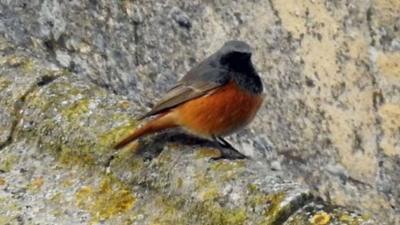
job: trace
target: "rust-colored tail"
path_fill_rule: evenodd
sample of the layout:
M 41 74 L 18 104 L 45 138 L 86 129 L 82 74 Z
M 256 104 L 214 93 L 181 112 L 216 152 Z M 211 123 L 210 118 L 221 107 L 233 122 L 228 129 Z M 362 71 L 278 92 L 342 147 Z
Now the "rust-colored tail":
M 169 128 L 172 128 L 177 126 L 174 120 L 171 115 L 167 113 L 159 116 L 151 120 L 141 127 L 136 130 L 131 134 L 117 143 L 114 147 L 114 149 L 120 149 L 139 138 L 140 137 L 159 131 Z

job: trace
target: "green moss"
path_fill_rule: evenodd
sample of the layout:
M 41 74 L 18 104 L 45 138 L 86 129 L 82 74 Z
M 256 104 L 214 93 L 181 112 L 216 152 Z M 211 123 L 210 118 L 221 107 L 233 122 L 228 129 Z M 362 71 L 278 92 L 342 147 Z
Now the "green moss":
M 78 207 L 88 211 L 91 215 L 92 222 L 96 223 L 101 220 L 105 220 L 115 216 L 119 214 L 124 213 L 131 209 L 135 205 L 136 199 L 126 186 L 117 180 L 111 177 L 104 177 L 101 181 L 98 187 L 82 186 L 76 193 L 76 203 Z
M 192 222 L 200 223 L 206 225 L 238 225 L 245 224 L 247 217 L 246 210 L 243 208 L 234 208 L 230 209 L 221 206 L 217 201 L 209 200 L 196 203 L 190 204 L 190 208 L 185 204 L 187 200 L 185 199 L 181 199 L 177 196 L 173 196 L 175 197 L 172 199 L 161 197 L 158 198 L 157 203 L 157 208 L 163 210 L 153 220 L 151 224 L 174 225 L 189 225 L 194 223 Z
M 286 213 L 286 209 L 282 207 L 281 203 L 285 200 L 286 194 L 283 192 L 274 193 L 266 194 L 259 190 L 257 186 L 253 184 L 248 185 L 249 196 L 247 200 L 247 205 L 254 209 L 259 207 L 263 207 L 265 212 L 265 218 L 262 224 L 268 225 L 272 224 L 276 224 L 280 219 L 282 215 Z
M 0 160 L 0 171 L 8 172 L 12 170 L 14 166 L 17 162 L 18 161 L 18 157 L 16 155 L 12 154 L 7 154 L 5 155 L 3 154 Z
M 219 157 L 221 153 L 216 149 L 212 148 L 200 148 L 202 149 L 197 149 L 196 152 L 196 157 L 197 159 L 202 158 L 210 158 Z

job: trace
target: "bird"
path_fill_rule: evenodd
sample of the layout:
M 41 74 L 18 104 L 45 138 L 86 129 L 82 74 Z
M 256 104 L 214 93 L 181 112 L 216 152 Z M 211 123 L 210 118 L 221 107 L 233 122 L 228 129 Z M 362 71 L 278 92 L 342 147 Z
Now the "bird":
M 237 40 L 231 40 L 224 43 L 222 47 L 213 54 L 196 65 L 169 90 L 163 96 L 150 110 L 138 119 L 140 121 L 146 118 L 151 118 L 135 131 L 115 144 L 114 149 L 120 149 L 139 138 L 151 134 L 163 131 L 167 129 L 179 127 L 191 134 L 214 142 L 223 149 L 229 149 L 239 154 L 240 159 L 246 157 L 223 138 L 233 133 L 248 125 L 254 118 L 264 99 L 263 83 L 251 60 L 252 52 L 250 45 L 243 41 Z M 229 158 L 229 154 L 220 149 L 221 154 L 220 158 Z

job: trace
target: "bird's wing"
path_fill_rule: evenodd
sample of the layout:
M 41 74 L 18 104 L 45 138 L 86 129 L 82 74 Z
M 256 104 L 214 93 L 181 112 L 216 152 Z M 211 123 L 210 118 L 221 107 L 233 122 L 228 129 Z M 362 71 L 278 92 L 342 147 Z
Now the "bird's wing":
M 160 113 L 166 110 L 183 103 L 195 98 L 202 96 L 206 94 L 210 91 L 227 83 L 230 79 L 230 77 L 227 69 L 221 66 L 217 66 L 214 63 L 212 58 L 208 58 L 200 64 L 191 70 L 178 82 L 176 86 L 169 90 L 151 110 L 140 118 L 140 119 Z

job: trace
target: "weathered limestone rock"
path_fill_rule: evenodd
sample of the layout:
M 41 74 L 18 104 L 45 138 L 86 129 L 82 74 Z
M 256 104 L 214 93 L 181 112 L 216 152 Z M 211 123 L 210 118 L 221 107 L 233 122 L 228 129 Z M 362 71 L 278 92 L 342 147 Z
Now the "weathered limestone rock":
M 74 74 L 36 57 L 30 53 L 10 47 L 10 51 L 1 53 L 1 71 L 0 107 L 12 116 L 3 116 L 11 120 L 11 126 L 6 127 L 7 140 L 3 142 L 0 151 L 0 224 L 160 224 L 347 224 L 376 224 L 370 217 L 341 208 L 331 206 L 315 198 L 307 187 L 292 181 L 284 171 L 274 171 L 260 160 L 213 161 L 208 157 L 217 154 L 210 148 L 172 144 L 164 146 L 161 154 L 149 161 L 129 149 L 115 153 L 111 147 L 119 137 L 131 131 L 136 125 L 133 112 L 139 107 Z

